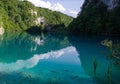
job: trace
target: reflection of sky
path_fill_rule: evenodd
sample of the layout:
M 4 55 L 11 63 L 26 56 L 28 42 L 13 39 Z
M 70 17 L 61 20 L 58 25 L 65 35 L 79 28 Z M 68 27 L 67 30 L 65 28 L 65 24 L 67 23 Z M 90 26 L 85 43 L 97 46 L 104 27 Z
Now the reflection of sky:
M 44 54 L 40 54 L 39 56 L 39 54 L 35 54 L 34 56 L 29 59 L 25 60 L 18 60 L 15 62 L 7 64 L 9 63 L 0 63 L 0 71 L 14 71 L 19 70 L 23 68 L 32 68 L 38 64 L 40 60 L 47 59 L 57 59 L 58 58 L 64 61 L 64 62 L 67 61 L 65 62 L 70 62 L 74 63 L 75 62 L 79 62 L 79 60 L 80 59 L 74 57 L 77 57 L 79 55 L 76 50 L 75 47 L 71 47 L 73 46 L 65 48 L 64 48 L 57 51 L 52 51 Z M 78 59 L 78 60 L 74 60 L 77 59 Z

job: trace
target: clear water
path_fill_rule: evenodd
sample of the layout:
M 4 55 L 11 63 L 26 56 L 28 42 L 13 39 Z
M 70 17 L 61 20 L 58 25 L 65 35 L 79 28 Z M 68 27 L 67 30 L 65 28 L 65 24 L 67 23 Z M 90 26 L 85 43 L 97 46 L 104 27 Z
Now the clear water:
M 7 33 L 1 36 L 0 37 L 0 84 L 66 84 L 64 83 L 73 84 L 120 84 L 120 80 L 119 82 L 120 76 L 120 68 L 119 64 L 115 65 L 113 60 L 110 60 L 102 53 L 105 52 L 107 56 L 108 50 L 103 46 L 99 43 L 103 40 L 107 38 L 111 39 L 114 41 L 119 40 L 119 37 L 113 37 L 93 36 L 81 36 L 77 37 L 71 36 L 59 35 L 45 34 L 41 33 L 40 35 L 31 35 L 24 32 L 22 33 L 11 34 Z M 97 65 L 96 70 L 94 65 L 95 61 Z

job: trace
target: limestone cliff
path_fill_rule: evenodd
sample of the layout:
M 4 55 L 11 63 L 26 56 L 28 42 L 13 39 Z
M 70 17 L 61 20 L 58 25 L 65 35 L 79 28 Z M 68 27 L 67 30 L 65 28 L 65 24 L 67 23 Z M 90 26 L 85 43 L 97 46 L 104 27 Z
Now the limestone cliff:
M 116 7 L 118 5 L 118 1 L 120 0 L 102 0 L 108 7 L 108 9 L 112 9 Z

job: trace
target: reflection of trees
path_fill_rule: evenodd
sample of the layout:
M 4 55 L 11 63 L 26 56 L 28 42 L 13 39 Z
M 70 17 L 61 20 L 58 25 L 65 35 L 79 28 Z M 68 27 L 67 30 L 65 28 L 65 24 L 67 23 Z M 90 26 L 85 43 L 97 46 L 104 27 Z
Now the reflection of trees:
M 109 65 L 107 71 L 107 76 L 108 84 L 111 84 L 111 82 L 112 78 L 111 80 L 112 74 L 112 67 L 113 66 Z
M 119 76 L 116 76 L 119 75 L 120 72 L 117 72 L 117 75 L 113 76 L 112 73 L 113 72 L 112 68 L 115 68 L 115 69 L 118 68 L 120 70 L 120 68 L 118 68 L 120 66 L 120 43 L 118 42 L 117 43 L 113 43 L 113 41 L 111 40 L 106 39 L 101 42 L 102 45 L 106 46 L 108 50 L 108 54 L 106 55 L 108 59 L 109 58 L 108 61 L 111 61 L 109 62 L 108 69 L 107 69 L 107 80 L 108 80 L 108 84 L 111 84 L 112 82 L 113 78 L 115 82 L 118 83 L 117 81 L 119 81 L 119 80 L 117 80 L 117 78 L 120 78 Z M 112 61 L 111 60 L 112 60 Z M 113 77 L 114 77 L 114 78 Z
M 3 40 L 0 41 L 0 50 L 1 48 L 0 55 L 0 61 L 11 62 L 11 61 L 15 61 L 19 59 L 23 59 L 24 60 L 29 58 L 35 54 L 40 54 L 48 52 L 52 50 L 60 50 L 58 49 L 64 48 L 70 45 L 69 41 L 68 41 L 67 37 L 61 37 L 53 36 L 46 34 L 41 33 L 40 35 L 35 36 L 25 33 L 27 32 L 24 32 L 20 33 L 15 33 L 13 34 L 9 33 L 5 33 L 3 37 Z
M 108 54 L 108 50 L 105 47 L 100 44 L 100 42 L 106 37 L 102 37 L 98 36 L 100 37 L 96 36 L 98 37 L 92 36 L 86 36 L 82 35 L 78 37 L 71 36 L 73 37 L 69 37 L 69 40 L 73 46 L 75 46 L 76 49 L 80 55 L 79 57 L 81 62 L 81 64 L 85 72 L 90 76 L 94 78 L 97 84 L 119 84 L 120 74 L 119 76 L 120 71 L 119 64 L 117 68 L 113 63 L 116 58 L 111 59 L 107 60 L 105 56 L 103 55 L 102 51 L 107 52 Z M 115 53 L 118 52 L 115 48 Z M 113 45 L 112 47 L 112 52 L 113 50 Z M 110 41 L 109 46 L 111 43 Z M 118 45 L 119 44 L 115 45 L 118 46 Z M 117 49 L 119 48 L 117 47 L 116 47 Z M 111 49 L 110 47 L 109 49 Z M 118 64 L 118 61 L 117 62 Z
M 102 41 L 101 44 L 107 47 L 109 51 L 108 57 L 111 59 L 114 59 L 116 64 L 119 64 L 120 60 L 120 43 L 117 42 L 115 45 L 111 40 L 109 40 L 106 39 Z

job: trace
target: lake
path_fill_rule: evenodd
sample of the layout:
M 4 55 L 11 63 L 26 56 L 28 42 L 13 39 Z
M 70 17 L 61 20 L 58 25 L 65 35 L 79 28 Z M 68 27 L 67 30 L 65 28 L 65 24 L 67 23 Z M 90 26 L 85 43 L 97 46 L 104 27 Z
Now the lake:
M 38 35 L 32 35 L 25 32 L 21 32 L 23 33 L 17 33 L 13 34 L 5 33 L 6 34 L 0 36 L 0 84 L 67 84 L 65 83 L 72 84 L 120 84 L 120 64 L 115 64 L 115 62 L 113 59 L 109 59 L 108 56 L 109 52 L 107 48 L 105 46 L 101 45 L 101 41 L 105 39 L 109 39 L 113 41 L 114 42 L 119 41 L 119 37 L 101 36 L 91 36 L 83 35 L 77 36 L 59 35 L 47 33 L 47 34 L 42 33 Z

